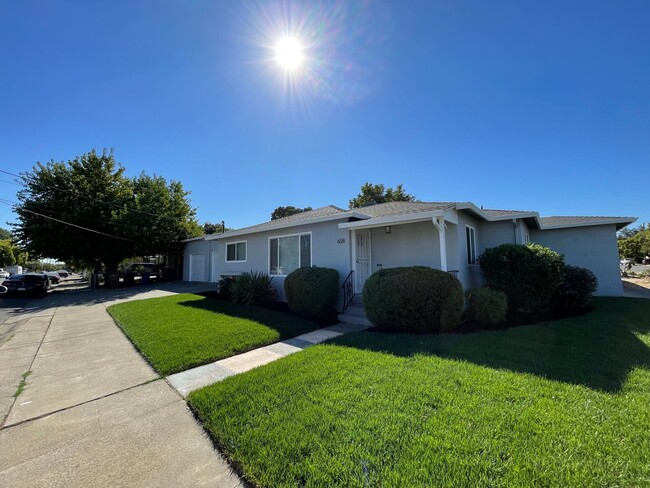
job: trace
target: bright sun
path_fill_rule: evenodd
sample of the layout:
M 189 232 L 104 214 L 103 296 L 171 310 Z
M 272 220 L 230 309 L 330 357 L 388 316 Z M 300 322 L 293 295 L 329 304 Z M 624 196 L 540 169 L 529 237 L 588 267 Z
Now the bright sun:
M 292 71 L 298 68 L 301 64 L 304 58 L 303 55 L 303 47 L 297 39 L 292 37 L 287 37 L 280 40 L 275 47 L 277 61 L 288 71 Z

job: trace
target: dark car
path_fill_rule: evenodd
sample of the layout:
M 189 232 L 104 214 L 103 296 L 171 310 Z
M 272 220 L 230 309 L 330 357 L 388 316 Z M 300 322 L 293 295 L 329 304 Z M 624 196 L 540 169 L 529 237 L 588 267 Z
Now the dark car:
M 58 284 L 61 282 L 61 278 L 58 273 L 54 272 L 43 272 L 42 274 L 48 276 L 52 284 Z
M 3 286 L 7 287 L 7 294 L 31 294 L 45 296 L 50 287 L 50 281 L 48 276 L 40 274 L 16 274 L 3 281 Z

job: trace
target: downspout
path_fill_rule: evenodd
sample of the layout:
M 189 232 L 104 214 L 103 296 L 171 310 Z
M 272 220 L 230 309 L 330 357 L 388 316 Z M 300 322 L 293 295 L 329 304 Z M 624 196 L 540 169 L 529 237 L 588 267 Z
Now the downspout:
M 446 241 L 446 225 L 444 220 L 444 216 L 440 217 L 435 217 L 431 220 L 438 231 L 439 237 L 441 267 L 440 269 L 447 272 L 447 264 Z
M 514 240 L 514 244 L 518 244 L 518 224 L 516 219 L 513 219 L 512 222 L 513 222 Z

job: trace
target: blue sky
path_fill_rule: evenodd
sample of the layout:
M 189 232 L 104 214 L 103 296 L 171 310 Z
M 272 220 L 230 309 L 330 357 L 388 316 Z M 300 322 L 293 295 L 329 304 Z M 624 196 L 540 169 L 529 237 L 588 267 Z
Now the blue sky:
M 14 172 L 29 170 L 36 161 L 67 160 L 92 149 L 112 148 L 131 176 L 143 171 L 182 181 L 202 221 L 224 221 L 232 228 L 267 221 L 276 206 L 345 206 L 365 181 L 393 186 L 399 183 L 423 201 L 472 201 L 487 208 L 538 210 L 543 215 L 631 215 L 650 223 L 648 196 L 650 169 L 650 11 L 649 2 L 481 1 L 250 2 L 169 0 L 93 2 L 51 1 L 3 2 L 0 6 L 0 168 Z M 305 64 L 286 81 L 286 74 L 273 58 L 273 46 L 287 31 L 298 36 L 305 45 Z M 0 198 L 14 199 L 17 187 L 0 182 Z M 1 224 L 13 218 L 8 206 L 0 208 Z

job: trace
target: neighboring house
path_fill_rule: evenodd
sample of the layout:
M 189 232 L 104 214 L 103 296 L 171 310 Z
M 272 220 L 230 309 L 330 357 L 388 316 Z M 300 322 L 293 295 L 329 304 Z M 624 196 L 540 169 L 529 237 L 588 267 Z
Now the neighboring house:
M 465 289 L 481 286 L 480 271 L 476 263 L 477 258 L 485 249 L 505 243 L 538 243 L 563 254 L 567 263 L 588 268 L 597 276 L 599 283 L 597 294 L 616 296 L 622 294 L 616 231 L 635 221 L 629 217 L 540 217 L 538 213 L 530 211 L 484 210 L 469 202 L 392 202 L 348 210 L 329 206 L 221 234 L 213 234 L 185 241 L 183 280 L 217 282 L 222 275 L 233 275 L 252 270 L 263 271 L 273 276 L 280 298 L 284 298 L 283 285 L 285 276 L 299 267 L 314 266 L 334 268 L 340 273 L 341 286 L 349 276 L 355 293 L 360 293 L 367 278 L 376 270 L 401 266 L 422 265 L 455 273 Z M 339 300 L 339 309 L 343 304 L 343 292 Z

